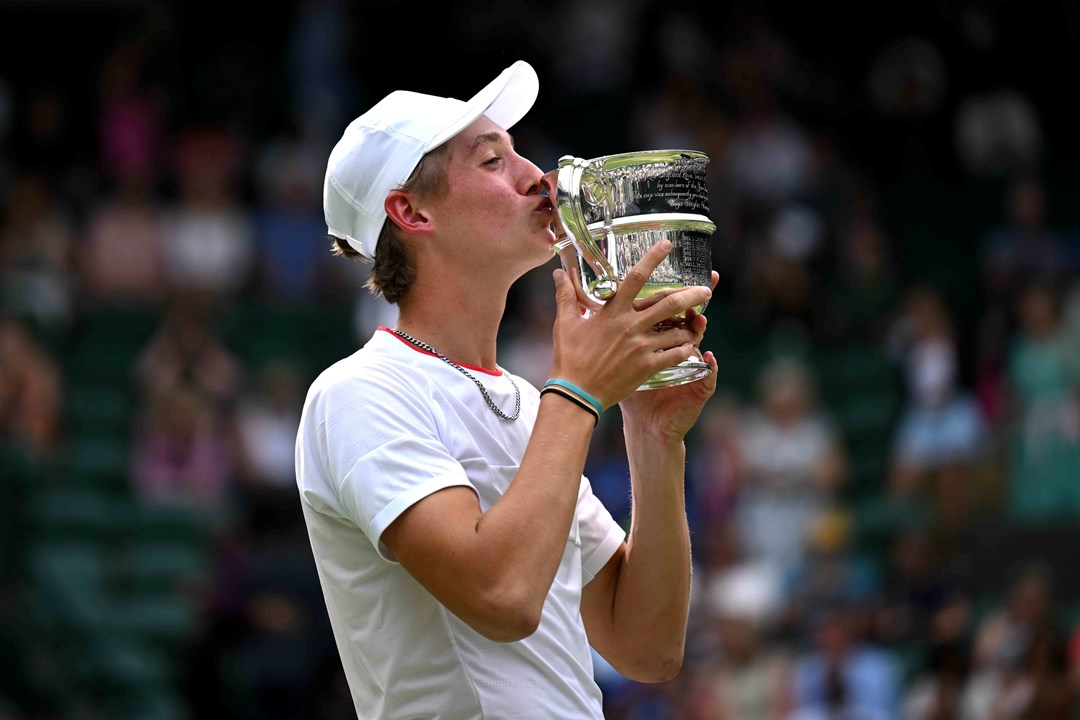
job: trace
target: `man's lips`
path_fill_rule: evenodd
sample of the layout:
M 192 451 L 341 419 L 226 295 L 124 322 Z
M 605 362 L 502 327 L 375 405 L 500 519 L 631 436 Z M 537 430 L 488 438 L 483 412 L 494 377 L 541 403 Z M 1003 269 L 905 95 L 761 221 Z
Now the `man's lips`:
M 537 205 L 536 210 L 539 211 L 548 212 L 552 211 L 554 207 L 549 197 L 543 196 Z

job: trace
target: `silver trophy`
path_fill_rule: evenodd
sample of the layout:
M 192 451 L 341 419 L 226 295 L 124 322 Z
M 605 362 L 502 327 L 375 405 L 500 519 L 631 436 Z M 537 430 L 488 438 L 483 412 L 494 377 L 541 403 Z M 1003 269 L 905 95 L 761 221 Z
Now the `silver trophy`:
M 684 150 L 654 150 L 604 156 L 588 160 L 570 156 L 560 157 L 556 183 L 558 226 L 566 234 L 554 246 L 588 312 L 594 312 L 617 291 L 627 272 L 658 242 L 668 238 L 673 247 L 638 294 L 640 300 L 654 299 L 692 285 L 711 287 L 713 223 L 709 217 L 706 169 L 709 158 L 704 153 Z M 654 374 L 639 390 L 647 390 L 679 385 L 701 379 L 712 371 L 700 356 Z M 682 318 L 673 318 L 655 329 L 661 331 Z M 704 303 L 695 309 L 700 314 L 706 309 Z

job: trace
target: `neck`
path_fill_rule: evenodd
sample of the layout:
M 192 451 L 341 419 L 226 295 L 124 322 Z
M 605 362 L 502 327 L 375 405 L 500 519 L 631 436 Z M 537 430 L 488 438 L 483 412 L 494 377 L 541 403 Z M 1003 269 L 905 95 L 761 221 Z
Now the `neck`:
M 431 346 L 451 360 L 459 363 L 492 370 L 496 369 L 496 349 L 499 326 L 505 309 L 507 292 L 501 289 L 470 288 L 468 292 L 447 292 L 447 288 L 424 287 L 418 284 L 401 303 L 396 328 Z

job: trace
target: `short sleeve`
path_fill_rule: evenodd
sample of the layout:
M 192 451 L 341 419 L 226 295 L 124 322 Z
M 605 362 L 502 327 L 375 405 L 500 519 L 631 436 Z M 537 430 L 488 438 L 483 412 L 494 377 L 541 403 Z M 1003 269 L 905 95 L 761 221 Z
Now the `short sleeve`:
M 363 531 L 384 559 L 393 562 L 394 558 L 380 540 L 385 529 L 410 506 L 436 491 L 453 486 L 472 486 L 462 466 L 450 452 L 441 438 L 438 410 L 433 403 L 425 403 L 414 389 L 373 386 L 368 383 L 341 383 L 327 391 L 340 394 L 329 403 L 333 408 L 325 415 L 325 437 L 328 471 L 333 480 L 343 513 Z
M 580 484 L 577 508 L 578 527 L 581 544 L 582 574 L 582 586 L 588 584 L 604 567 L 624 541 L 626 535 L 624 530 L 614 519 L 608 510 L 592 492 L 589 480 L 583 476 Z

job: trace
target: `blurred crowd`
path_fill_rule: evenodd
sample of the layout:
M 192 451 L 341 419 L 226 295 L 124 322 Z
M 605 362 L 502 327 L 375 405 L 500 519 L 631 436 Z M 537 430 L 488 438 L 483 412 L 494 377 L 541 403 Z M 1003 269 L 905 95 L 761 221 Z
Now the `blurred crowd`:
M 1080 521 L 1080 235 L 1052 200 L 1063 177 L 1050 170 L 1056 130 L 1035 98 L 1017 83 L 975 81 L 973 58 L 992 58 L 1008 28 L 1002 19 L 973 5 L 951 21 L 969 54 L 967 75 L 956 72 L 959 52 L 931 33 L 883 37 L 866 53 L 856 88 L 799 48 L 799 29 L 752 11 L 712 21 L 653 2 L 557 3 L 550 14 L 508 4 L 506 17 L 552 30 L 515 48 L 542 72 L 537 115 L 515 131 L 518 149 L 546 170 L 564 153 L 592 156 L 635 149 L 686 147 L 709 153 L 715 267 L 721 274 L 705 344 L 720 357 L 720 389 L 688 440 L 687 482 L 696 571 L 686 661 L 678 679 L 658 685 L 632 684 L 594 657 L 608 716 L 616 720 L 1071 720 L 1080 716 L 1080 591 L 1057 549 L 1023 540 L 1059 528 L 1066 539 Z M 290 312 L 347 312 L 339 330 L 344 346 L 359 347 L 376 327 L 394 323 L 394 309 L 363 290 L 365 266 L 331 257 L 320 204 L 325 156 L 349 119 L 384 90 L 355 70 L 357 9 L 333 0 L 296 3 L 270 76 L 250 80 L 258 88 L 278 87 L 270 123 L 256 93 L 232 85 L 252 73 L 252 46 L 225 44 L 199 72 L 203 85 L 184 96 L 158 50 L 162 29 L 146 29 L 106 47 L 92 72 L 93 116 L 75 116 L 75 92 L 5 66 L 0 76 L 0 434 L 5 450 L 34 462 L 64 455 L 75 440 L 67 413 L 88 375 L 70 360 L 82 339 L 109 318 L 139 317 L 151 324 L 117 372 L 133 410 L 122 431 L 125 488 L 139 508 L 180 505 L 207 519 L 212 551 L 192 595 L 199 622 L 179 643 L 177 717 L 344 718 L 353 716 L 303 528 L 294 479 L 293 446 L 304 392 L 326 358 L 303 347 L 267 354 L 239 346 L 222 322 L 238 306 L 268 326 Z M 501 364 L 541 385 L 547 375 L 554 304 L 546 267 L 515 286 L 500 347 Z M 585 472 L 615 517 L 628 523 L 630 497 L 616 409 L 598 426 Z M 8 517 L 0 621 L 0 648 L 27 632 L 19 601 L 29 540 Z M 0 718 L 98 718 L 90 706 L 69 716 L 14 674 L 0 685 Z M 987 214 L 889 201 L 894 188 L 991 187 Z M 948 277 L 926 271 L 909 228 L 936 224 L 965 231 Z M 847 118 L 857 107 L 880 128 L 877 154 L 862 157 Z M 513 31 L 468 2 L 459 11 L 477 42 Z M 462 85 L 462 94 L 520 55 L 490 60 Z M 972 541 L 985 526 L 1005 539 L 1009 553 Z M 90 149 L 70 150 L 86 123 L 92 126 Z

